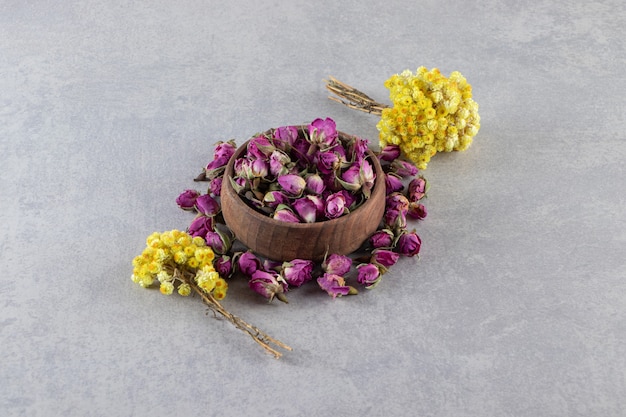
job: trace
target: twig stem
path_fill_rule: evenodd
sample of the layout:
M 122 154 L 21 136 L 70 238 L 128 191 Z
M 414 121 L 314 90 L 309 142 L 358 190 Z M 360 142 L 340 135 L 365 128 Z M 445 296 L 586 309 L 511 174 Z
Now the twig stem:
M 376 101 L 364 93 L 342 82 L 331 76 L 326 80 L 326 88 L 338 97 L 330 96 L 328 98 L 353 109 L 372 114 L 381 115 L 383 109 L 391 107 Z

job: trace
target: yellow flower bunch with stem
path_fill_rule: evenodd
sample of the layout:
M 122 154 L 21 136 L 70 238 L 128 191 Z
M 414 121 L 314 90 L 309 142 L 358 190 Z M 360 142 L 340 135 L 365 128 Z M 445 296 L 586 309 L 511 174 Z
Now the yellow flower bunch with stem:
M 158 285 L 161 294 L 170 295 L 176 290 L 181 296 L 188 296 L 193 292 L 199 295 L 205 304 L 215 312 L 220 314 L 230 321 L 233 325 L 249 334 L 256 342 L 278 359 L 282 354 L 271 345 L 291 351 L 291 348 L 227 311 L 219 302 L 226 296 L 228 284 L 216 271 L 213 265 L 215 255 L 211 247 L 207 246 L 204 239 L 200 237 L 193 237 L 184 231 L 172 230 L 161 233 L 157 232 L 151 234 L 146 240 L 146 246 L 142 253 L 133 259 L 133 272 L 131 277 L 132 281 L 144 288 L 148 288 Z
M 446 77 L 436 68 L 429 70 L 422 66 L 414 73 L 409 70 L 393 75 L 384 83 L 389 92 L 392 106 L 379 103 L 363 93 L 331 77 L 327 82 L 327 88 L 338 97 L 329 97 L 351 108 L 366 112 L 380 115 L 381 119 L 377 124 L 380 146 L 397 145 L 405 156 L 409 159 L 420 169 L 425 169 L 433 156 L 438 152 L 464 151 L 469 147 L 480 128 L 480 118 L 478 112 L 478 105 L 472 98 L 472 87 L 461 73 L 456 71 Z

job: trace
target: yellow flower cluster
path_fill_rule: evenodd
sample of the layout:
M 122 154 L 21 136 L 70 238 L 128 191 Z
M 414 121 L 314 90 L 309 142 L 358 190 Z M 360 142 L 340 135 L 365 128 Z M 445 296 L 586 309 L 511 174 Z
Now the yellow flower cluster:
M 420 66 L 414 75 L 410 70 L 394 75 L 385 82 L 385 87 L 389 89 L 393 107 L 383 109 L 380 121 L 377 125 L 381 147 L 391 144 L 398 145 L 403 153 L 416 164 L 419 169 L 425 169 L 432 156 L 439 152 L 463 151 L 469 147 L 480 126 L 480 118 L 478 114 L 478 104 L 472 100 L 472 89 L 460 72 L 452 72 L 449 78 L 444 77 L 436 67 L 430 70 Z
M 141 254 L 133 259 L 133 273 L 131 278 L 134 282 L 143 287 L 149 287 L 153 285 L 155 280 L 159 281 L 161 294 L 170 295 L 177 287 L 177 291 L 180 295 L 187 296 L 191 293 L 190 279 L 206 293 L 212 294 L 215 299 L 220 300 L 226 296 L 228 286 L 226 282 L 214 269 L 213 262 L 215 254 L 201 237 L 193 237 L 186 233 L 178 230 L 174 230 L 161 233 L 155 232 L 146 239 L 146 247 Z

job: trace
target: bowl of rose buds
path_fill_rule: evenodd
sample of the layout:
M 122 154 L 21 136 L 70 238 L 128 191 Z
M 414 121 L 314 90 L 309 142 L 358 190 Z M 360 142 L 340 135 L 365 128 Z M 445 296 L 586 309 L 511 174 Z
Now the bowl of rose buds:
M 221 199 L 224 220 L 235 237 L 255 253 L 275 261 L 289 261 L 295 259 L 321 260 L 328 254 L 349 254 L 355 251 L 377 230 L 385 211 L 385 175 L 375 154 L 369 149 L 367 140 L 337 131 L 333 119 L 317 119 L 308 125 L 279 127 L 254 136 L 235 151 L 225 168 L 222 184 Z

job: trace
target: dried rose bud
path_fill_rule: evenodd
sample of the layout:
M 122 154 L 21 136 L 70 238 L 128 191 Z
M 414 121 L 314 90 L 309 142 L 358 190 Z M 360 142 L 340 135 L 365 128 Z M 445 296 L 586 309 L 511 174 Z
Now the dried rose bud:
M 237 261 L 238 266 L 240 271 L 246 276 L 251 277 L 256 270 L 262 270 L 262 264 L 258 257 L 257 257 L 250 251 L 246 251 L 248 252 L 241 253 Z
M 258 270 L 253 273 L 248 286 L 254 291 L 266 298 L 271 302 L 275 297 L 287 304 L 287 300 L 284 294 L 287 290 L 287 285 L 278 274 L 275 273 Z
M 346 207 L 351 208 L 357 200 L 356 196 L 352 193 L 346 190 L 342 190 L 338 193 L 340 193 L 343 195 L 346 202 Z
M 397 175 L 393 173 L 386 173 L 385 176 L 386 194 L 388 195 L 397 192 L 402 191 L 404 188 L 401 178 Z
M 284 152 L 280 150 L 276 150 L 272 152 L 269 158 L 269 170 L 271 174 L 275 177 L 277 177 L 288 174 L 289 170 L 288 166 L 293 165 L 291 162 L 291 158 Z
M 306 181 L 300 176 L 296 174 L 289 174 L 278 177 L 277 181 L 285 192 L 290 195 L 298 197 L 302 194 L 306 186 Z
M 339 163 L 339 157 L 337 153 L 330 151 L 325 152 L 320 152 L 316 153 L 315 162 L 317 170 L 321 173 L 326 175 L 334 172 Z
M 336 254 L 331 254 L 323 261 L 322 266 L 324 272 L 331 274 L 343 276 L 349 272 L 352 264 L 352 259 L 348 256 Z
M 279 148 L 283 150 L 288 150 L 294 143 L 298 137 L 298 131 L 297 127 L 293 126 L 283 126 L 275 129 L 274 134 L 274 144 Z
M 327 292 L 333 299 L 340 296 L 351 294 L 356 294 L 357 292 L 354 288 L 345 285 L 345 280 L 342 276 L 326 273 L 318 278 L 317 281 L 320 288 Z
M 392 231 L 388 229 L 381 229 L 373 234 L 369 239 L 370 245 L 374 248 L 379 248 L 390 247 L 393 245 L 394 235 Z
M 398 145 L 387 145 L 382 149 L 378 155 L 379 159 L 385 161 L 391 162 L 398 158 L 399 157 L 401 153 L 400 149 Z
M 185 210 L 193 210 L 195 205 L 196 199 L 201 195 L 197 191 L 189 189 L 182 193 L 176 198 L 176 202 L 179 206 L 181 208 Z
M 364 159 L 365 155 L 366 155 L 368 150 L 369 140 L 361 138 L 355 136 L 347 143 L 348 151 L 348 155 L 350 155 L 352 161 L 358 161 Z
M 325 214 L 328 219 L 332 219 L 337 218 L 341 216 L 348 211 L 348 207 L 346 205 L 346 200 L 344 196 L 341 192 L 337 192 L 328 196 L 325 206 Z
M 421 246 L 421 240 L 414 230 L 411 232 L 405 233 L 400 236 L 397 243 L 396 249 L 401 255 L 408 256 L 414 256 L 418 254 L 420 250 Z
M 406 227 L 406 217 L 409 205 L 408 199 L 402 193 L 393 193 L 387 197 L 384 218 L 384 223 L 391 229 Z
M 215 216 L 221 211 L 221 207 L 218 202 L 214 199 L 208 194 L 199 196 L 196 200 L 195 208 L 198 212 L 206 216 Z
M 275 208 L 279 205 L 283 204 L 287 204 L 289 201 L 289 197 L 282 192 L 278 191 L 269 191 L 264 195 L 263 202 L 266 206 Z
M 418 220 L 422 220 L 423 219 L 427 216 L 427 212 L 426 208 L 423 204 L 416 202 L 410 202 L 409 204 L 409 208 L 407 212 L 407 215 L 414 219 Z
M 198 236 L 204 238 L 208 232 L 212 231 L 214 226 L 213 217 L 201 216 L 197 216 L 191 223 L 188 229 L 189 234 L 194 237 Z
M 281 204 L 277 206 L 272 216 L 274 219 L 285 222 L 296 223 L 300 223 L 300 219 L 287 205 Z
M 220 175 L 223 171 L 225 167 L 236 150 L 236 147 L 232 141 L 227 142 L 218 142 L 218 143 L 214 150 L 213 160 L 207 164 L 206 169 L 205 167 L 206 176 L 210 179 L 214 178 Z
M 418 171 L 417 167 L 411 163 L 400 159 L 395 159 L 391 164 L 391 171 L 404 178 L 407 177 L 411 177 L 417 175 Z
M 426 179 L 421 176 L 413 179 L 408 186 L 408 198 L 410 202 L 415 202 L 421 200 L 425 195 L 428 189 L 428 184 Z
M 361 184 L 364 186 L 362 191 L 365 197 L 369 198 L 370 194 L 375 182 L 375 174 L 372 166 L 367 160 L 363 159 L 359 163 L 360 168 L 359 172 Z
M 282 274 L 289 285 L 298 287 L 312 279 L 312 273 L 315 263 L 309 260 L 295 259 L 291 261 L 282 263 L 283 269 Z
M 310 196 L 305 196 L 298 199 L 293 202 L 292 205 L 293 208 L 300 218 L 306 223 L 312 223 L 316 222 L 318 212 L 316 203 L 311 199 L 307 198 Z
M 221 190 L 223 181 L 223 177 L 222 176 L 214 178 L 210 181 L 209 186 L 209 191 L 212 195 L 216 196 L 220 196 L 221 194 Z
M 309 139 L 312 144 L 317 146 L 321 150 L 326 150 L 331 148 L 336 145 L 338 134 L 334 120 L 327 118 L 323 120 L 319 118 L 311 122 L 308 127 L 309 133 Z
M 392 266 L 398 261 L 400 255 L 390 250 L 382 249 L 375 249 L 372 254 L 369 262 L 379 267 L 383 271 Z
M 375 265 L 371 263 L 361 264 L 357 266 L 358 275 L 357 278 L 357 282 L 370 288 L 374 286 L 380 281 L 381 277 L 380 269 Z
M 247 179 L 253 179 L 252 171 L 250 165 L 251 164 L 249 160 L 244 158 L 237 158 L 234 163 L 233 167 L 234 175 L 235 177 L 239 177 Z
M 268 176 L 269 170 L 269 164 L 265 160 L 261 159 L 256 159 L 251 162 L 250 167 L 251 173 L 254 178 L 264 178 Z
M 306 183 L 306 191 L 312 194 L 320 195 L 325 190 L 325 186 L 324 182 L 322 178 L 319 174 L 308 174 L 305 179 Z
M 344 189 L 351 191 L 357 191 L 361 188 L 362 184 L 362 179 L 360 173 L 360 166 L 358 162 L 355 162 L 344 172 L 341 174 L 341 178 L 337 178 L 338 181 Z
M 265 159 L 276 149 L 265 136 L 258 136 L 249 140 L 247 147 L 247 153 L 248 157 L 256 159 Z
M 228 278 L 232 275 L 233 269 L 232 260 L 230 256 L 225 255 L 221 255 L 216 258 L 213 263 L 216 270 L 220 276 Z
M 207 232 L 205 239 L 207 245 L 211 247 L 215 253 L 219 254 L 223 254 L 227 253 L 230 249 L 232 244 L 232 240 L 228 235 L 217 228 L 214 229 L 216 230 Z
M 225 159 L 228 163 L 228 161 L 236 151 L 236 147 L 233 141 L 226 142 L 218 142 L 218 143 L 214 150 L 214 160 L 219 159 Z

